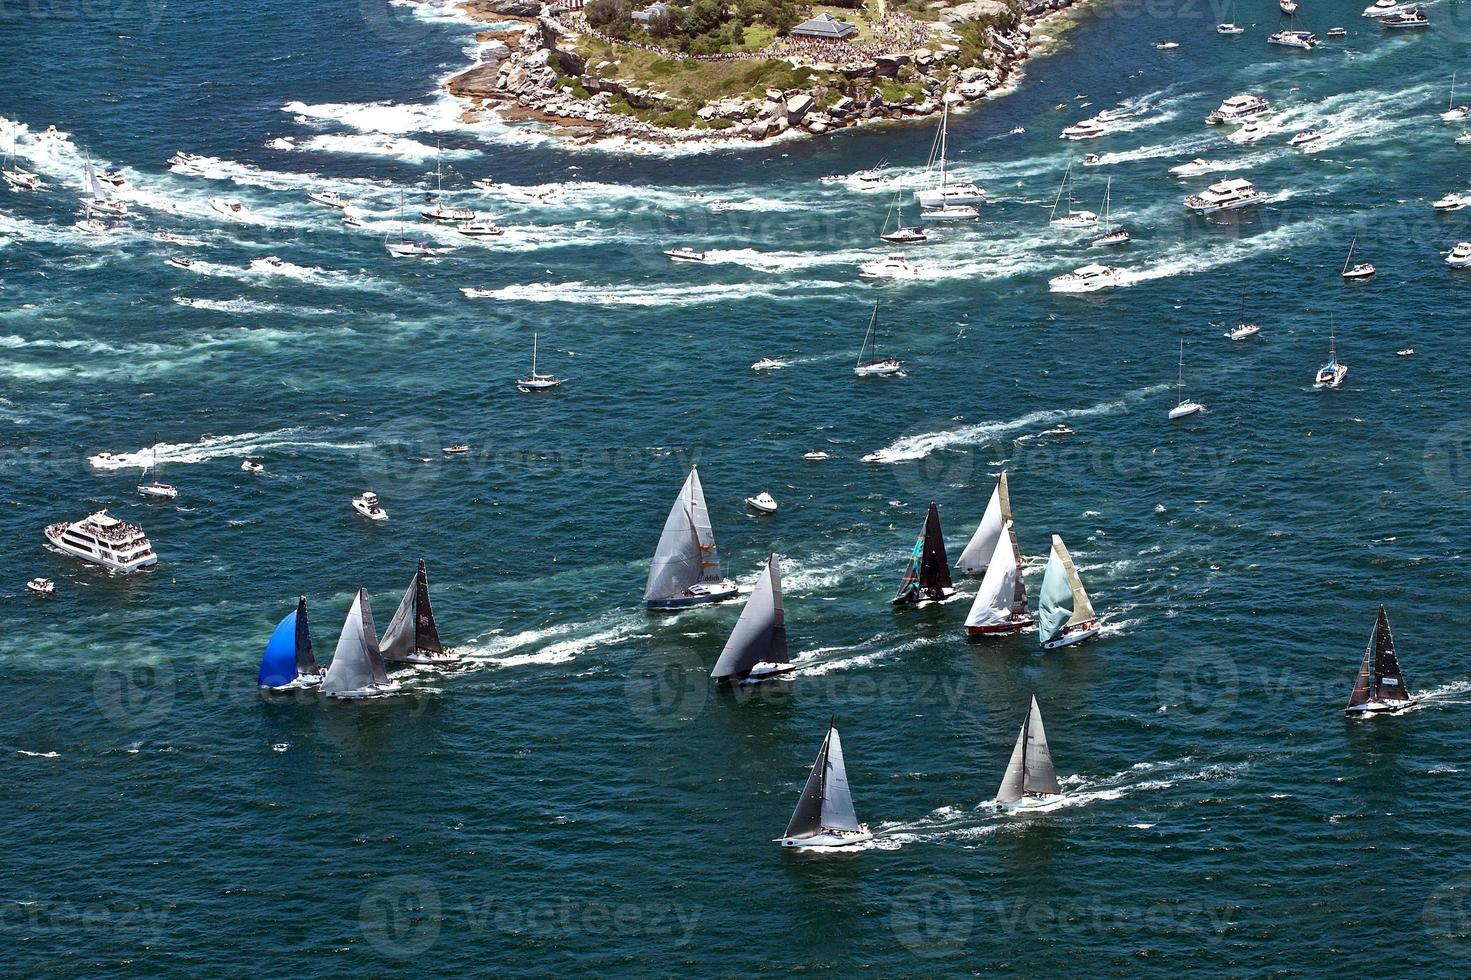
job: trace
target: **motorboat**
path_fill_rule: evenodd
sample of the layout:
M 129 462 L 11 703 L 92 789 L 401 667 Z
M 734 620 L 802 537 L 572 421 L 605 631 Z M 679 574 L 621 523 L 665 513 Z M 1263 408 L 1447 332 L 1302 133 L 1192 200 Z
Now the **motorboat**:
M 351 499 L 351 505 L 353 509 L 363 516 L 374 521 L 387 521 L 389 514 L 381 505 L 376 495 L 370 491 L 365 491 L 360 495 Z
M 1298 147 L 1314 143 L 1322 139 L 1322 135 L 1317 129 L 1308 129 L 1294 135 L 1289 141 L 1289 146 Z
M 42 577 L 37 577 L 27 581 L 25 588 L 32 594 L 45 597 L 53 596 L 55 593 L 55 586 L 52 580 Z
M 99 199 L 92 199 L 85 202 L 85 209 L 89 214 L 102 215 L 108 217 L 125 217 L 128 213 L 127 203 L 122 201 Z
M 1407 357 L 1412 356 L 1416 353 L 1413 347 L 1400 349 L 1396 352 L 1398 357 Z
M 203 155 L 195 154 L 180 150 L 165 161 L 172 166 L 193 166 L 207 161 L 209 158 Z
M 1269 36 L 1267 43 L 1301 50 L 1312 50 L 1318 43 L 1314 34 L 1306 31 L 1284 30 L 1275 33 Z
M 1200 175 L 1221 168 L 1224 164 L 1202 158 L 1195 158 L 1189 162 L 1171 167 L 1168 172 L 1172 175 L 1180 177 Z
M 1446 195 L 1432 203 L 1432 208 L 1438 212 L 1447 213 L 1461 210 L 1471 203 L 1471 197 L 1453 192 Z
M 1245 33 L 1245 27 L 1233 22 L 1224 22 L 1217 25 L 1216 30 L 1216 34 L 1224 36 L 1238 36 Z
M 218 213 L 227 217 L 236 218 L 244 218 L 248 213 L 244 205 L 237 199 L 212 196 L 208 198 L 208 205 Z
M 1271 130 L 1263 123 L 1256 121 L 1249 121 L 1233 134 L 1229 138 L 1231 142 L 1239 144 L 1248 144 L 1258 142 L 1271 135 Z
M 763 358 L 758 360 L 751 365 L 752 370 L 758 372 L 763 372 L 779 370 L 786 366 L 784 362 L 770 358 Z
M 156 480 L 146 484 L 141 484 L 137 486 L 138 493 L 146 497 L 165 499 L 176 499 L 179 494 L 178 489 L 172 485 L 160 482 Z
M 1471 267 L 1471 242 L 1464 242 L 1457 243 L 1445 257 L 1445 264 L 1453 268 L 1466 268 Z
M 532 369 L 528 377 L 519 379 L 516 383 L 517 389 L 524 393 L 540 392 L 550 390 L 560 386 L 564 383 L 564 379 L 552 375 L 539 373 L 537 369 L 537 341 L 538 335 L 533 333 L 533 344 Z
M 1249 93 L 1242 93 L 1226 99 L 1206 117 L 1206 123 L 1214 125 L 1230 124 L 1244 122 L 1257 117 L 1270 110 L 1270 103 L 1263 97 Z
M 1265 199 L 1265 195 L 1255 189 L 1251 181 L 1241 178 L 1232 178 L 1209 185 L 1201 194 L 1187 196 L 1184 200 L 1184 207 L 1201 215 L 1242 208 L 1261 204 Z
M 1369 18 L 1383 18 L 1400 10 L 1399 0 L 1375 0 L 1375 2 L 1363 10 L 1362 16 Z
M 467 222 L 475 220 L 475 212 L 467 208 L 448 207 L 441 201 L 436 201 L 435 207 L 421 212 L 421 216 L 428 220 L 449 223 Z
M 76 522 L 59 522 L 46 527 L 44 535 L 54 548 L 70 556 L 105 567 L 111 571 L 126 573 L 157 564 L 158 558 L 140 525 L 120 520 L 102 510 Z
M 891 232 L 881 233 L 880 238 L 889 243 L 902 245 L 922 243 L 928 241 L 928 236 L 921 225 L 906 227 L 900 227 Z
M 85 234 L 95 236 L 105 235 L 113 230 L 116 226 L 110 222 L 104 222 L 98 219 L 88 217 L 75 222 L 74 227 L 79 231 Z
M 1107 134 L 1107 128 L 1096 119 L 1086 119 L 1064 129 L 1059 137 L 1067 140 L 1078 141 L 1098 138 Z
M 307 197 L 311 202 L 338 209 L 345 209 L 350 202 L 338 192 L 330 189 L 324 190 L 308 191 Z
M 939 207 L 927 208 L 922 211 L 921 216 L 924 220 L 942 221 L 974 219 L 979 217 L 979 212 L 977 208 L 971 205 L 945 205 Z
M 385 248 L 389 255 L 395 258 L 416 258 L 432 256 L 435 251 L 425 243 L 401 239 L 396 242 L 385 239 Z
M 830 458 L 829 454 L 822 450 L 812 450 L 803 454 L 803 459 L 807 461 L 825 461 Z
M 174 256 L 166 259 L 166 264 L 184 270 L 189 270 L 193 268 L 197 260 L 183 256 Z
M 706 259 L 704 252 L 697 252 L 683 246 L 664 250 L 663 253 L 670 261 L 688 263 L 704 263 Z
M 1164 41 L 1157 42 L 1155 46 L 1157 50 L 1172 50 L 1176 49 L 1180 46 L 1178 42 L 1166 40 Z
M 505 234 L 505 229 L 496 224 L 491 218 L 477 217 L 472 220 L 461 223 L 457 226 L 457 230 L 460 235 L 473 238 L 486 237 L 497 237 Z
M 1257 324 L 1241 322 L 1235 327 L 1227 331 L 1225 336 L 1234 341 L 1243 341 L 1260 333 L 1260 328 Z
M 1464 131 L 1456 137 L 1455 142 L 1458 145 L 1471 145 L 1471 131 Z
M 350 214 L 344 214 L 341 221 L 344 226 L 352 228 L 359 228 L 366 227 L 365 223 L 357 216 Z
M 1062 436 L 1074 434 L 1075 430 L 1063 422 L 1040 433 L 1042 435 L 1047 435 Z
M 267 269 L 279 269 L 283 268 L 285 264 L 283 260 L 277 256 L 273 255 L 269 255 L 252 261 L 252 267 L 264 267 Z
M 746 507 L 763 514 L 775 514 L 778 510 L 778 502 L 766 491 L 762 491 L 756 495 L 745 499 Z
M 1284 13 L 1290 15 L 1294 14 L 1298 8 L 1298 4 L 1293 0 L 1279 0 L 1279 9 Z
M 471 448 L 468 443 L 460 442 L 456 442 L 442 449 L 443 454 L 449 456 L 462 455 L 470 452 Z
M 129 190 L 130 186 L 121 169 L 117 167 L 107 167 L 95 174 L 100 182 L 119 190 Z
M 1123 285 L 1123 274 L 1122 270 L 1100 264 L 1092 263 L 1081 267 L 1069 273 L 1052 278 L 1049 282 L 1049 288 L 1054 292 L 1077 293 L 1091 292 Z
M 1088 153 L 1081 159 L 1080 164 L 1084 166 L 1095 166 L 1102 165 L 1103 159 L 1099 154 L 1093 153 Z
M 1387 30 L 1415 29 L 1428 27 L 1429 19 L 1420 9 L 1416 8 L 1392 13 L 1380 19 L 1381 26 Z
M 919 269 L 907 261 L 902 253 L 891 253 L 883 259 L 865 263 L 859 266 L 861 277 L 883 279 L 911 279 L 918 278 L 920 274 Z
M 1346 37 L 1348 33 L 1345 27 L 1337 26 L 1329 29 L 1326 33 L 1326 37 L 1333 39 L 1340 39 Z
M 242 463 L 240 468 L 242 471 L 254 474 L 258 474 L 264 471 L 264 465 L 258 458 L 248 457 Z

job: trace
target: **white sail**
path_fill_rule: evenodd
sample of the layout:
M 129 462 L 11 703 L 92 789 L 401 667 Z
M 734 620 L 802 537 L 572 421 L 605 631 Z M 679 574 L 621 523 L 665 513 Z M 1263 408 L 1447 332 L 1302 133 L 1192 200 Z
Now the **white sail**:
M 416 571 L 396 611 L 383 635 L 380 645 L 380 652 L 386 660 L 400 660 L 413 650 L 415 638 L 414 609 L 417 590 L 418 576 Z
M 1008 532 L 998 535 L 978 591 L 965 623 L 967 627 L 1001 626 L 1010 623 L 1019 590 L 1018 586 L 1020 574 L 1012 538 Z
M 646 600 L 660 599 L 678 595 L 697 583 L 721 580 L 719 557 L 701 484 L 696 470 L 693 466 L 668 516 L 652 561 L 644 595 Z
M 996 796 L 999 803 L 1014 803 L 1029 795 L 1051 794 L 1056 795 L 1062 793 L 1052 761 L 1038 704 L 1033 695 L 1027 717 L 1022 726 L 1001 785 Z
M 996 542 L 1002 535 L 1003 527 L 1012 520 L 1006 472 L 1002 471 L 979 526 L 961 553 L 958 562 L 959 567 L 967 575 L 979 574 L 985 570 L 996 548 Z
M 858 831 L 862 829 L 857 820 L 847 779 L 840 738 L 835 728 L 831 726 L 811 770 L 784 837 L 797 839 L 814 836 L 825 830 Z
M 371 609 L 365 590 L 360 588 L 348 614 L 332 660 L 320 689 L 325 694 L 338 694 L 362 690 L 377 684 L 387 684 L 388 680 L 379 649 L 372 618 Z
M 789 662 L 782 604 L 780 568 L 777 558 L 773 553 L 762 573 L 711 673 L 712 678 L 719 679 L 744 677 L 759 663 L 785 664 Z

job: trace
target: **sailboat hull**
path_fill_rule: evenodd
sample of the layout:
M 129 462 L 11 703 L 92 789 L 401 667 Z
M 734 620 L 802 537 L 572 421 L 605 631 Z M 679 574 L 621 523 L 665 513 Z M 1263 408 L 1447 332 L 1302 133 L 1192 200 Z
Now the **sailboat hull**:
M 261 685 L 262 689 L 274 692 L 287 692 L 299 690 L 308 690 L 316 688 L 323 680 L 323 674 L 299 675 L 291 681 L 282 685 Z
M 394 663 L 421 666 L 448 666 L 457 665 L 461 659 L 458 654 L 448 651 L 437 653 L 416 649 L 407 652 L 401 656 L 396 658 L 384 657 L 385 663 Z
M 1047 809 L 1061 802 L 1065 798 L 1060 794 L 1041 793 L 1043 794 L 1029 794 L 1015 801 L 998 804 L 1000 809 L 1009 813 L 1023 812 Z
M 1345 709 L 1345 718 L 1357 718 L 1397 714 L 1416 706 L 1418 702 L 1415 698 L 1407 701 L 1395 701 L 1373 700 Z
M 784 837 L 776 840 L 784 847 L 807 849 L 834 849 L 856 845 L 873 839 L 873 835 L 869 830 L 867 824 L 860 824 L 860 831 L 846 831 L 823 829 L 814 835 L 806 837 Z
M 1043 650 L 1052 650 L 1076 644 L 1095 636 L 1099 633 L 1101 626 L 1100 620 L 1093 619 L 1064 629 L 1059 635 L 1041 643 Z
M 326 697 L 342 700 L 360 700 L 384 697 L 396 694 L 401 691 L 401 685 L 394 680 L 386 684 L 377 684 L 362 688 L 337 692 L 326 692 Z
M 953 589 L 941 590 L 939 595 L 937 596 L 916 589 L 905 593 L 891 600 L 891 604 L 897 606 L 919 608 L 935 604 L 941 604 L 956 598 L 957 592 Z
M 729 580 L 724 580 L 718 583 L 706 583 L 694 586 L 684 592 L 674 596 L 646 600 L 646 604 L 649 609 L 680 609 L 705 604 L 725 601 L 735 598 L 739 592 L 734 583 Z
M 751 671 L 743 676 L 724 677 L 719 679 L 719 684 L 723 687 L 747 686 L 767 682 L 789 680 L 787 676 L 796 670 L 792 664 L 785 664 L 759 663 Z
M 1005 623 L 982 626 L 966 626 L 967 636 L 974 637 L 980 637 L 1010 635 L 1029 629 L 1035 625 L 1035 620 L 1031 617 L 1015 618 L 1009 622 Z

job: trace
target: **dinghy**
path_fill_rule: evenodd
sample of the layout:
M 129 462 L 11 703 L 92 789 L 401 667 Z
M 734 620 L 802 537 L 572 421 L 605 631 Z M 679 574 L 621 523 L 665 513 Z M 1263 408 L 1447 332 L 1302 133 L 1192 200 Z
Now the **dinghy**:
M 1385 607 L 1381 602 L 1374 628 L 1364 654 L 1362 665 L 1345 712 L 1347 717 L 1370 717 L 1377 714 L 1396 713 L 1415 705 L 1416 699 L 1409 694 L 1406 680 L 1397 659 L 1391 630 Z
M 1062 794 L 1053 764 L 1039 707 L 1033 695 L 1027 716 L 1021 728 L 995 801 L 1008 809 L 1021 809 L 1043 805 L 1060 799 Z
M 779 677 L 793 670 L 788 653 L 782 599 L 780 568 L 776 555 L 772 554 L 711 672 L 711 677 L 721 684 L 750 684 Z
M 796 808 L 783 836 L 776 841 L 785 847 L 812 848 L 832 848 L 855 845 L 873 838 L 868 826 L 857 820 L 847 779 L 839 734 L 830 719 L 829 729 L 803 789 Z
M 1046 568 L 1039 598 L 1040 629 L 1039 636 L 1043 649 L 1051 650 L 1081 642 L 1097 634 L 1100 628 L 1100 623 L 1064 543 L 1059 535 L 1053 534 L 1052 548 Z
M 425 560 L 420 558 L 415 576 L 408 587 L 382 639 L 380 650 L 384 662 L 437 666 L 456 664 L 460 658 L 455 652 L 446 650 L 441 642 L 429 597 Z
M 295 609 L 280 622 L 265 647 L 258 674 L 258 683 L 260 687 L 275 691 L 294 690 L 315 687 L 323 680 L 323 672 L 314 657 L 305 597 L 301 596 Z
M 652 609 L 674 609 L 727 600 L 736 597 L 737 591 L 735 584 L 721 575 L 720 559 L 697 467 L 693 466 L 668 516 L 651 564 L 644 595 L 647 606 Z
M 388 677 L 376 638 L 370 605 L 366 591 L 360 586 L 347 617 L 332 660 L 318 689 L 329 697 L 343 699 L 366 699 L 394 694 L 400 690 L 400 685 Z
M 967 576 L 981 575 L 985 572 L 1005 527 L 1012 522 L 1006 471 L 1002 471 L 978 526 L 957 560 L 957 567 Z
M 877 300 L 861 347 L 859 357 L 853 370 L 856 377 L 884 377 L 902 374 L 902 362 L 892 357 L 878 358 L 876 348 L 876 323 L 879 305 Z M 865 359 L 871 352 L 871 359 Z
M 1030 612 L 1021 573 L 1021 558 L 1012 522 L 1007 518 L 1003 533 L 998 535 L 983 578 L 965 623 L 967 635 L 974 637 L 1012 634 L 1030 627 L 1036 623 Z
M 921 606 L 934 602 L 943 602 L 954 595 L 949 563 L 946 555 L 937 504 L 931 501 L 925 522 L 915 542 L 903 580 L 892 604 Z

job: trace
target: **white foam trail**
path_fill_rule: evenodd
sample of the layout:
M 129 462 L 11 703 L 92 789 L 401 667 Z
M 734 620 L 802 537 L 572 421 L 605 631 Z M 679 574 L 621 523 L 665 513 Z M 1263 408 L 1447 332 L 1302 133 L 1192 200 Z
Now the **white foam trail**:
M 496 636 L 480 644 L 461 648 L 460 653 L 464 659 L 506 667 L 565 663 L 593 649 L 618 643 L 636 636 L 649 627 L 647 621 L 636 617 L 611 615 L 591 623 L 564 623 L 509 635 Z
M 747 284 L 720 284 L 676 285 L 657 287 L 624 284 L 600 286 L 583 282 L 518 284 L 478 292 L 478 297 L 512 301 L 550 303 L 554 302 L 610 306 L 676 307 L 742 301 L 755 297 L 772 297 L 788 293 L 794 289 L 809 293 L 815 290 L 840 290 L 849 288 L 840 282 L 797 282 L 774 286 L 755 286 Z
M 176 304 L 193 308 L 204 309 L 220 312 L 245 314 L 284 313 L 307 316 L 330 316 L 339 315 L 339 311 L 321 308 L 299 307 L 259 302 L 241 298 L 226 300 L 218 300 L 180 296 L 176 296 L 172 299 Z
M 206 436 L 193 443 L 160 443 L 135 451 L 117 453 L 103 452 L 88 457 L 89 464 L 99 470 L 141 469 L 151 465 L 201 463 L 220 458 L 240 458 L 257 455 L 266 451 L 287 449 L 330 450 L 350 452 L 369 448 L 364 443 L 337 443 L 303 436 L 300 429 L 293 428 L 266 433 L 247 433 L 223 436 Z

